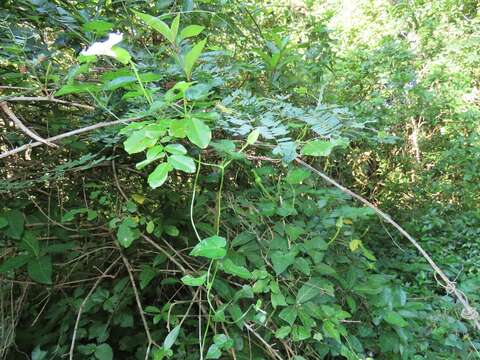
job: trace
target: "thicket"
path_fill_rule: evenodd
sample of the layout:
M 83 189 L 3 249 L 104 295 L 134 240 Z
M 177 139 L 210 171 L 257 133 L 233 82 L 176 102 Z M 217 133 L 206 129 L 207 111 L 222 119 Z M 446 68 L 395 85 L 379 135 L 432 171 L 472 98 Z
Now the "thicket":
M 480 44 L 478 4 L 475 0 L 243 1 L 207 0 L 160 1 L 84 0 L 4 0 L 0 6 L 0 345 L 1 359 L 292 359 L 472 359 L 480 356 L 477 304 L 480 299 L 480 220 L 478 175 L 480 171 Z M 437 276 L 418 250 L 373 209 L 381 208 L 406 229 L 431 256 L 453 283 Z M 333 179 L 373 204 L 369 208 L 324 178 Z M 465 308 L 458 300 L 458 294 L 473 306 Z

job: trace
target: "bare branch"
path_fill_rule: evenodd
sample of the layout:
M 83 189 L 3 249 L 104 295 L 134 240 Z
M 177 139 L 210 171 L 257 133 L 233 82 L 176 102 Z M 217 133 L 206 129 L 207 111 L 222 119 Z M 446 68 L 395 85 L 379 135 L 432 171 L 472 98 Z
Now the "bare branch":
M 2 99 L 3 101 L 14 102 L 52 102 L 60 104 L 68 105 L 90 110 L 94 110 L 96 108 L 95 107 L 88 105 L 82 104 L 75 102 L 71 102 L 47 96 L 29 97 L 20 96 L 16 96 L 10 97 L 7 96 Z
M 77 135 L 86 132 L 101 128 L 106 127 L 122 124 L 126 124 L 130 122 L 136 121 L 145 118 L 142 116 L 138 117 L 124 119 L 121 119 L 109 122 L 102 122 L 85 127 L 54 136 L 46 139 L 45 140 L 49 142 L 55 142 L 65 138 Z M 41 146 L 43 143 L 39 141 L 28 144 L 13 149 L 0 154 L 0 159 L 5 158 L 14 154 L 25 151 L 34 147 Z
M 14 123 L 17 128 L 18 128 L 28 136 L 40 142 L 52 147 L 58 147 L 58 145 L 56 145 L 44 139 L 35 133 L 22 123 L 22 122 L 13 112 L 8 106 L 6 102 L 1 102 L 0 107 L 5 113 Z

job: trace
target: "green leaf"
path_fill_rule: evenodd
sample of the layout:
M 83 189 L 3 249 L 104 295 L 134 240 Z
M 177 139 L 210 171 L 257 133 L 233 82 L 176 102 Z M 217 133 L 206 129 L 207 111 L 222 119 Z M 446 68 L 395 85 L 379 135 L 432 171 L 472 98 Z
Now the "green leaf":
M 220 348 L 217 344 L 213 343 L 209 348 L 207 352 L 206 359 L 218 359 L 220 358 L 222 354 Z
M 133 132 L 124 142 L 124 149 L 128 154 L 132 154 L 141 152 L 147 148 L 154 146 L 158 139 L 159 138 L 153 137 L 148 137 L 146 134 L 144 129 L 137 131 Z
M 92 32 L 98 35 L 104 35 L 108 33 L 113 27 L 112 23 L 101 20 L 94 20 L 84 23 L 82 26 L 83 30 L 87 32 Z
M 292 184 L 292 185 L 301 183 L 311 175 L 312 174 L 308 171 L 304 169 L 299 168 L 295 168 L 291 170 L 290 170 L 287 175 L 285 179 L 286 180 L 288 184 Z
M 28 231 L 26 231 L 23 236 L 21 244 L 23 248 L 27 250 L 31 255 L 35 257 L 39 257 L 40 253 L 40 246 L 38 241 L 36 237 L 32 232 Z
M 146 230 L 148 234 L 149 234 L 153 233 L 155 226 L 155 225 L 153 221 L 149 221 L 146 226 Z
M 329 320 L 325 320 L 323 323 L 322 328 L 325 336 L 328 337 L 332 338 L 340 342 L 340 334 L 337 328 L 334 323 Z
M 8 271 L 14 270 L 21 267 L 27 263 L 31 258 L 31 256 L 27 255 L 17 255 L 19 256 L 10 257 L 5 260 L 0 266 L 0 274 L 10 272 Z
M 258 129 L 259 128 L 255 129 L 248 135 L 247 140 L 247 144 L 249 145 L 253 145 L 258 139 L 260 134 L 260 130 Z
M 150 282 L 154 279 L 157 273 L 156 272 L 152 267 L 145 267 L 141 272 L 139 276 L 140 283 L 140 287 L 142 290 L 146 288 Z
M 36 281 L 36 282 L 49 285 L 52 284 L 52 264 L 50 256 L 44 256 L 39 258 L 33 258 L 28 261 L 27 266 L 28 273 L 32 280 Z
M 316 297 L 322 293 L 326 293 L 333 296 L 333 285 L 327 280 L 319 278 L 312 278 L 301 287 L 297 293 L 296 302 L 300 304 L 304 303 Z
M 188 80 L 190 80 L 193 67 L 195 63 L 198 59 L 201 54 L 206 43 L 206 39 L 204 39 L 193 46 L 193 48 L 184 56 L 183 63 L 183 69 L 185 73 Z
M 222 262 L 223 267 L 223 271 L 228 274 L 234 275 L 247 280 L 252 279 L 252 275 L 250 271 L 244 267 L 243 266 L 239 266 L 233 263 L 231 259 L 227 259 Z
M 113 46 L 112 49 L 112 50 L 115 54 L 115 59 L 119 61 L 123 64 L 128 64 L 130 61 L 131 60 L 131 56 L 127 50 L 123 48 L 117 46 Z
M 4 217 L 0 217 L 0 229 L 6 227 L 8 224 L 8 220 Z
M 171 225 L 166 225 L 164 229 L 167 234 L 174 237 L 178 236 L 180 234 L 180 230 L 175 226 Z
M 271 256 L 272 264 L 274 269 L 277 274 L 280 274 L 285 271 L 288 267 L 294 263 L 295 259 L 295 254 L 290 252 L 291 253 L 285 253 L 282 251 L 275 251 Z
M 290 333 L 292 328 L 289 326 L 281 326 L 275 333 L 275 337 L 279 339 L 283 339 L 287 337 Z
M 408 325 L 408 322 L 404 320 L 402 316 L 396 312 L 394 311 L 389 311 L 383 316 L 384 320 L 390 324 L 395 326 L 404 327 Z
M 179 43 L 185 39 L 187 38 L 194 37 L 200 34 L 204 29 L 204 27 L 199 25 L 190 25 L 181 30 L 181 31 L 178 37 L 178 41 Z
M 18 210 L 11 210 L 5 214 L 8 222 L 8 227 L 5 232 L 7 236 L 11 237 L 11 238 L 19 240 L 21 237 L 24 231 L 24 217 L 23 213 Z
M 101 344 L 96 347 L 94 355 L 96 359 L 101 360 L 113 360 L 113 351 L 111 347 L 106 343 L 102 343 L 104 344 Z
M 178 324 L 174 329 L 172 329 L 170 333 L 167 336 L 164 341 L 163 346 L 164 349 L 169 350 L 174 344 L 179 334 L 181 328 Z
M 165 151 L 173 155 L 183 155 L 187 154 L 187 150 L 186 149 L 183 145 L 179 144 L 167 144 L 169 145 L 165 146 Z
M 120 244 L 124 247 L 127 248 L 132 244 L 134 240 L 138 239 L 140 235 L 139 230 L 131 226 L 130 222 L 127 219 L 122 222 L 118 228 L 117 233 L 117 239 Z
M 292 326 L 296 319 L 298 315 L 298 312 L 295 306 L 290 306 L 285 308 L 279 313 L 279 317 L 283 320 L 287 322 L 290 326 Z
M 100 90 L 100 86 L 91 84 L 86 84 L 78 83 L 76 84 L 70 84 L 62 86 L 54 95 L 57 96 L 61 96 L 69 94 L 80 93 L 86 93 L 90 92 L 94 93 Z
M 172 43 L 174 42 L 173 35 L 172 37 L 172 32 L 166 23 L 156 17 L 133 10 L 134 13 L 143 21 L 150 27 L 154 29 L 164 36 L 164 37 Z
M 188 173 L 194 173 L 196 169 L 196 166 L 194 160 L 190 157 L 182 155 L 172 155 L 168 157 L 168 163 L 173 166 L 176 170 L 179 170 Z
M 148 178 L 148 182 L 151 188 L 155 189 L 162 185 L 167 180 L 169 172 L 174 169 L 172 167 L 169 163 L 162 163 L 157 166 L 154 171 L 150 174 Z
M 194 247 L 190 253 L 190 255 L 195 256 L 202 256 L 211 259 L 218 259 L 222 258 L 226 255 L 226 251 L 225 246 L 226 246 L 226 242 L 225 238 L 218 236 L 212 236 L 201 241 Z
M 301 152 L 305 155 L 316 156 L 328 156 L 330 155 L 333 148 L 334 148 L 335 144 L 329 141 L 316 140 L 308 142 L 303 148 Z
M 185 285 L 190 286 L 202 286 L 205 282 L 207 278 L 207 272 L 199 277 L 194 277 L 190 275 L 186 275 L 181 278 L 181 280 Z
M 211 138 L 211 130 L 202 120 L 194 118 L 189 118 L 186 123 L 186 135 L 191 142 L 199 147 L 203 149 L 207 147 L 210 142 Z
M 174 42 L 177 37 L 180 21 L 180 14 L 178 14 L 174 19 L 171 25 L 171 37 L 172 35 L 171 41 Z

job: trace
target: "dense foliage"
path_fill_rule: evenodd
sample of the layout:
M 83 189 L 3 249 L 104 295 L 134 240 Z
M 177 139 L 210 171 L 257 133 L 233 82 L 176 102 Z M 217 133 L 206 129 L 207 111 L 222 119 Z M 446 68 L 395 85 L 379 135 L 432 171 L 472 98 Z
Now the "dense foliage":
M 480 220 L 478 175 L 480 171 L 480 45 L 478 4 L 476 0 L 240 1 L 213 0 L 143 1 L 4 0 L 0 7 L 0 353 L 1 359 L 101 359 L 471 359 L 479 356 L 480 339 L 452 295 L 413 246 L 374 213 L 297 162 L 300 158 L 377 205 L 406 227 L 475 306 L 480 302 Z

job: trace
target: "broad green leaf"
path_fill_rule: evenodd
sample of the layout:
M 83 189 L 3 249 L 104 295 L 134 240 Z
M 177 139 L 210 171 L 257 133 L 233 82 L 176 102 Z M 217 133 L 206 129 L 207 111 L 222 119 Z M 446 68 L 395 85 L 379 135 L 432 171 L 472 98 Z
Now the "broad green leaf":
M 327 337 L 333 338 L 339 342 L 341 341 L 340 338 L 340 333 L 337 328 L 335 324 L 329 320 L 325 320 L 323 323 L 322 327 L 324 335 Z
M 218 359 L 220 358 L 222 354 L 219 345 L 214 343 L 209 348 L 207 352 L 206 359 Z
M 27 266 L 28 273 L 32 280 L 44 284 L 48 284 L 48 285 L 52 284 L 52 264 L 50 256 L 44 256 L 39 258 L 33 258 L 28 261 Z
M 281 311 L 278 316 L 283 320 L 287 322 L 290 326 L 292 326 L 296 319 L 298 315 L 298 311 L 296 307 L 292 306 L 288 306 Z
M 301 152 L 305 155 L 316 156 L 328 156 L 330 155 L 333 148 L 334 148 L 335 144 L 329 141 L 316 140 L 308 142 L 303 148 Z
M 290 327 L 292 326 L 281 326 L 275 333 L 275 337 L 279 339 L 283 339 L 287 337 L 290 333 L 292 328 Z
M 206 43 L 206 39 L 204 39 L 199 42 L 193 46 L 193 48 L 186 54 L 185 55 L 183 61 L 183 69 L 185 73 L 188 80 L 190 80 L 193 67 L 195 63 L 201 54 Z
M 86 93 L 90 92 L 94 93 L 100 90 L 100 86 L 99 85 L 89 84 L 78 83 L 76 84 L 70 84 L 62 86 L 54 95 L 57 96 L 61 96 L 69 94 L 80 93 Z
M 358 239 L 355 239 L 349 242 L 349 247 L 352 252 L 355 252 L 358 248 L 362 247 L 362 241 Z
M 0 266 L 0 274 L 10 272 L 8 271 L 14 270 L 21 267 L 27 263 L 31 258 L 31 256 L 27 255 L 17 255 L 19 256 L 10 257 L 5 260 Z
M 289 184 L 299 184 L 301 183 L 311 175 L 312 174 L 308 171 L 304 169 L 299 168 L 295 168 L 291 170 L 290 170 L 287 175 L 285 179 Z
M 140 283 L 140 287 L 142 290 L 146 288 L 150 282 L 154 279 L 157 274 L 157 273 L 154 268 L 150 267 L 145 267 L 140 273 L 139 277 Z
M 104 343 L 97 346 L 94 355 L 96 359 L 101 360 L 113 360 L 113 351 L 111 347 L 106 343 Z
M 190 253 L 190 255 L 195 256 L 201 256 L 212 259 L 218 259 L 223 258 L 226 254 L 226 242 L 225 238 L 216 235 L 205 239 L 201 241 L 194 247 Z
M 27 250 L 31 255 L 35 257 L 39 257 L 40 253 L 40 245 L 36 237 L 32 232 L 28 231 L 26 231 L 23 236 L 21 244 L 23 248 Z
M 134 13 L 143 21 L 150 27 L 154 29 L 164 36 L 164 37 L 172 43 L 174 42 L 174 40 L 172 36 L 172 32 L 166 23 L 156 17 L 133 10 Z
M 137 131 L 133 132 L 124 142 L 124 149 L 128 154 L 132 154 L 141 152 L 147 148 L 154 146 L 157 141 L 157 138 L 152 138 L 147 136 L 144 129 Z
M 149 175 L 148 180 L 150 187 L 154 189 L 162 185 L 167 180 L 169 172 L 174 169 L 172 167 L 169 163 L 162 163 L 157 166 L 153 172 Z
M 295 259 L 295 254 L 291 253 L 292 252 L 286 253 L 282 251 L 275 251 L 271 256 L 272 264 L 274 269 L 277 274 L 280 274 L 285 271 L 288 267 L 294 263 Z
M 83 30 L 87 31 L 88 32 L 92 32 L 99 35 L 104 35 L 108 33 L 113 27 L 112 23 L 101 20 L 95 20 L 84 23 L 82 26 Z
M 40 346 L 37 345 L 33 351 L 32 352 L 31 356 L 31 360 L 46 360 L 48 352 L 46 351 L 41 350 Z
M 140 234 L 137 228 L 129 225 L 131 225 L 128 220 L 124 220 L 120 225 L 118 228 L 117 233 L 117 239 L 122 246 L 126 248 L 128 248 L 133 242 L 135 240 L 139 238 Z
M 207 147 L 210 142 L 211 138 L 211 131 L 209 127 L 201 120 L 196 118 L 191 118 L 186 120 L 186 135 L 191 142 L 199 147 L 203 149 Z
M 209 92 L 211 89 L 213 87 L 207 84 L 201 83 L 190 87 L 185 91 L 185 97 L 187 100 L 194 101 L 198 101 L 204 99 L 209 95 Z
M 223 271 L 228 274 L 234 275 L 247 280 L 252 279 L 252 275 L 250 271 L 244 267 L 243 266 L 239 266 L 233 263 L 231 259 L 227 259 L 222 263 L 223 267 Z
M 284 295 L 280 293 L 273 293 L 272 291 L 271 296 L 271 300 L 272 306 L 274 309 L 278 306 L 287 306 L 287 304 Z
M 294 342 L 302 341 L 307 339 L 311 337 L 311 330 L 308 328 L 304 326 L 293 326 L 291 333 L 291 337 Z
M 384 320 L 390 324 L 393 325 L 401 327 L 404 327 L 408 325 L 408 322 L 404 320 L 402 316 L 398 313 L 394 311 L 388 311 L 384 316 Z
M 253 145 L 258 139 L 260 134 L 260 130 L 258 129 L 259 128 L 255 129 L 248 135 L 247 140 L 247 144 L 249 145 Z
M 171 37 L 172 35 L 171 41 L 174 42 L 177 37 L 180 21 L 180 14 L 178 14 L 174 19 L 172 22 L 171 27 Z
M 22 235 L 24 231 L 24 217 L 23 213 L 18 210 L 11 210 L 6 213 L 6 217 L 8 222 L 8 227 L 5 231 L 6 235 L 12 238 L 17 240 L 21 239 Z
M 149 221 L 146 226 L 146 230 L 148 234 L 149 234 L 153 233 L 155 226 L 155 225 L 153 221 Z
M 172 225 L 166 225 L 164 229 L 167 234 L 174 237 L 178 236 L 180 233 L 180 231 L 176 226 Z
M 0 229 L 1 229 L 7 226 L 8 224 L 8 220 L 4 217 L 0 217 Z
M 167 144 L 169 145 L 165 146 L 165 151 L 171 154 L 176 155 L 183 155 L 187 154 L 187 150 L 186 149 L 183 145 L 179 144 Z
M 188 173 L 194 173 L 196 169 L 195 163 L 194 160 L 190 157 L 182 155 L 172 155 L 168 157 L 168 163 L 173 166 L 176 170 L 179 170 Z
M 205 282 L 207 278 L 207 273 L 206 273 L 201 276 L 197 277 L 194 277 L 190 275 L 186 275 L 181 278 L 181 280 L 185 285 L 190 286 L 202 286 Z
M 174 329 L 172 329 L 165 339 L 163 344 L 163 348 L 167 350 L 171 349 L 171 348 L 174 344 L 179 334 L 181 328 L 178 324 Z
M 204 27 L 199 25 L 190 25 L 181 30 L 181 31 L 178 37 L 178 42 L 180 42 L 187 38 L 194 37 L 200 34 L 204 29 Z
M 328 280 L 320 278 L 312 278 L 303 285 L 299 290 L 297 294 L 296 301 L 299 304 L 304 303 L 314 298 L 322 293 L 325 293 L 331 296 L 333 296 L 334 291 L 333 286 Z

